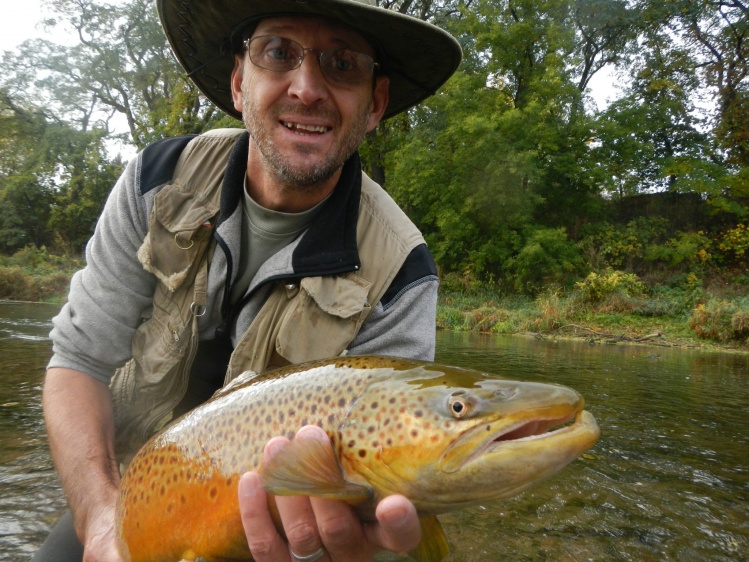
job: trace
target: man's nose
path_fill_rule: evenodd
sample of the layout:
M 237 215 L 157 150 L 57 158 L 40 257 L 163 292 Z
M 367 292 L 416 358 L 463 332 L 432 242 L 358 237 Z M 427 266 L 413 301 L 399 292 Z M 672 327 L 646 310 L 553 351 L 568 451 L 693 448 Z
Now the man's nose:
M 291 82 L 289 88 L 289 95 L 296 97 L 302 101 L 306 106 L 328 98 L 329 92 L 329 85 L 322 71 L 319 58 L 320 54 L 316 51 L 310 49 L 305 51 L 305 56 L 301 65 L 296 69 L 291 72 Z

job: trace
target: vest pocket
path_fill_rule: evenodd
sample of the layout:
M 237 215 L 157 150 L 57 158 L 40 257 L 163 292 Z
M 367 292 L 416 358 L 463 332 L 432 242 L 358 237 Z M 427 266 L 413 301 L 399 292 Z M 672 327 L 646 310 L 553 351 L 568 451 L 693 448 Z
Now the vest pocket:
M 139 252 L 139 258 L 146 269 L 154 274 L 172 291 L 176 290 L 184 281 L 192 265 L 204 249 L 206 239 L 212 235 L 213 229 L 210 221 L 218 212 L 218 208 L 204 197 L 197 197 L 193 191 L 178 183 L 174 183 L 164 187 L 155 198 L 150 220 L 149 232 Z
M 297 363 L 337 356 L 341 354 L 355 337 L 370 309 L 367 299 L 371 283 L 353 274 L 335 277 L 311 277 L 302 279 L 299 290 L 287 309 L 281 321 L 276 342 L 276 352 L 292 363 Z

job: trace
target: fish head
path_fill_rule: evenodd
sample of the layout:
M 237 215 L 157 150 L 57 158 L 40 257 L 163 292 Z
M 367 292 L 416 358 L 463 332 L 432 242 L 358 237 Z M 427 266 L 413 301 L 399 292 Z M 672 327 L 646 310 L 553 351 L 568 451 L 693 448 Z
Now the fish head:
M 370 385 L 351 407 L 340 433 L 341 463 L 348 478 L 367 482 L 380 498 L 397 492 L 410 498 L 420 512 L 438 513 L 488 500 L 510 497 L 553 475 L 593 445 L 599 437 L 599 429 L 592 415 L 583 410 L 584 401 L 575 391 L 560 385 L 508 380 L 476 371 L 430 364 L 393 371 L 393 376 Z

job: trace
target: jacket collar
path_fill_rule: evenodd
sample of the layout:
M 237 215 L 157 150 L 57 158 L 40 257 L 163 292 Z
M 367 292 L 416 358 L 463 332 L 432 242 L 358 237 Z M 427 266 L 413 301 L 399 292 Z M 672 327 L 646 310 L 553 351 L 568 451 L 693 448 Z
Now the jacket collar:
M 356 233 L 361 192 L 362 171 L 358 153 L 354 153 L 344 164 L 339 182 L 314 221 L 303 235 L 293 252 L 292 259 L 293 277 L 303 277 L 317 275 L 333 275 L 358 270 L 361 265 L 357 245 Z M 223 181 L 220 206 L 219 224 L 223 223 L 236 209 L 240 203 L 244 186 L 249 145 L 249 132 L 239 137 L 229 157 Z

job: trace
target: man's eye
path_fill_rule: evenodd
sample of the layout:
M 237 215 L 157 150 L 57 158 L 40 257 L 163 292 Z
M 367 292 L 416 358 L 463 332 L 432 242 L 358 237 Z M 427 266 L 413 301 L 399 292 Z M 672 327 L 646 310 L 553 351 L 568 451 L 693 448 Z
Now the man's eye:
M 269 58 L 276 60 L 289 60 L 293 58 L 291 52 L 287 49 L 279 47 L 274 48 L 267 48 L 265 56 Z
M 338 52 L 333 56 L 332 61 L 333 66 L 337 71 L 346 72 L 351 71 L 356 69 L 356 62 L 354 57 L 352 54 L 345 52 Z

